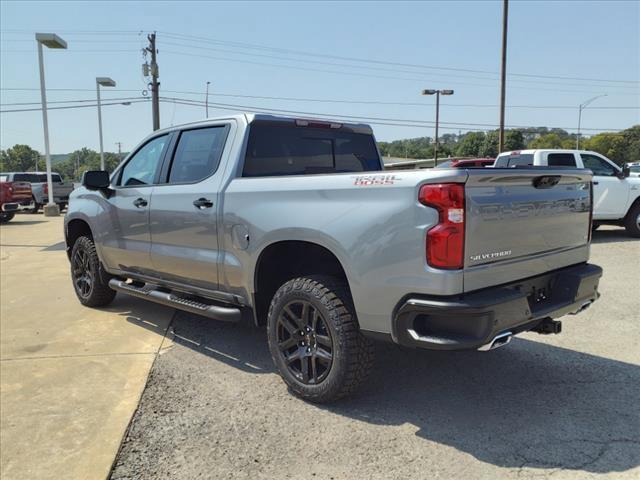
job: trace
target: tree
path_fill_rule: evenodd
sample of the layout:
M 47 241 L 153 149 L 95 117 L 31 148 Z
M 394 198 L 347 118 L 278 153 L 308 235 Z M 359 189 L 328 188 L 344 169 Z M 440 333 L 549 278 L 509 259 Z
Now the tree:
M 37 163 L 40 158 L 40 154 L 29 146 L 21 144 L 17 144 L 10 148 L 0 152 L 0 171 L 32 171 L 37 169 Z
M 483 144 L 478 154 L 482 157 L 489 157 L 493 158 L 497 157 L 498 153 L 498 131 L 491 131 L 486 134 Z
M 506 131 L 505 135 L 504 148 L 505 151 L 518 150 L 524 149 L 525 145 L 524 136 L 522 131 L 517 129 Z
M 458 156 L 467 157 L 476 157 L 480 155 L 480 151 L 482 147 L 485 140 L 485 134 L 482 132 L 470 132 L 462 137 L 457 146 L 456 153 Z
M 548 133 L 541 136 L 533 140 L 529 143 L 528 148 L 533 149 L 558 149 L 563 148 L 563 143 L 562 139 L 558 134 L 554 133 Z
M 584 140 L 582 145 L 584 149 L 595 151 L 605 156 L 620 165 L 624 163 L 625 159 L 625 139 L 623 134 L 607 133 L 601 133 Z

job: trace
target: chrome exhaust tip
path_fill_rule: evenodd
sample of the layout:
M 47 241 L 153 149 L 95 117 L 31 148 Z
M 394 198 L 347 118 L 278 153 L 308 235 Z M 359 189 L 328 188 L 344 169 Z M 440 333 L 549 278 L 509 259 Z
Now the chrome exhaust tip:
M 481 346 L 476 350 L 480 351 L 487 351 L 491 350 L 507 345 L 511 341 L 513 334 L 509 330 L 508 332 L 504 332 L 497 335 L 488 343 Z

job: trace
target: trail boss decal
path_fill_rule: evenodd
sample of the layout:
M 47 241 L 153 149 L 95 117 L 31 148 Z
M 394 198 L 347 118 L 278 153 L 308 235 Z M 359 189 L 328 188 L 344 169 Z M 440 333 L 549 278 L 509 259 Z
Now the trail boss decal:
M 384 185 L 393 185 L 395 181 L 399 180 L 401 179 L 393 175 L 362 175 L 360 176 L 356 176 L 354 182 L 354 186 L 361 186 Z

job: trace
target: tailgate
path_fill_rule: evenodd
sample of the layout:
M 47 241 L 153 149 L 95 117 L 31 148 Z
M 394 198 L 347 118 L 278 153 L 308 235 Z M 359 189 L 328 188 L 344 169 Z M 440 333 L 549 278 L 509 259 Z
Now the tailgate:
M 14 181 L 16 182 L 12 182 L 13 191 L 12 195 L 14 200 L 20 200 L 31 199 L 32 193 L 31 184 L 28 182 Z
M 570 265 L 588 260 L 589 245 L 591 194 L 591 171 L 579 169 L 532 168 L 528 169 L 503 169 L 469 170 L 469 175 L 465 188 L 466 216 L 464 290 L 470 291 L 533 276 Z

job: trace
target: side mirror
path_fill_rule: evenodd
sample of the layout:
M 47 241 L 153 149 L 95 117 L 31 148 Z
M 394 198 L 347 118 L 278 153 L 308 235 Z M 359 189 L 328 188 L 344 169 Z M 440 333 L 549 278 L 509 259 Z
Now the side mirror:
M 107 171 L 96 170 L 92 171 L 86 171 L 83 175 L 81 185 L 90 190 L 97 190 L 110 191 L 110 181 L 109 174 Z
M 622 179 L 626 178 L 630 176 L 630 166 L 627 164 L 625 164 L 622 169 L 620 178 Z

